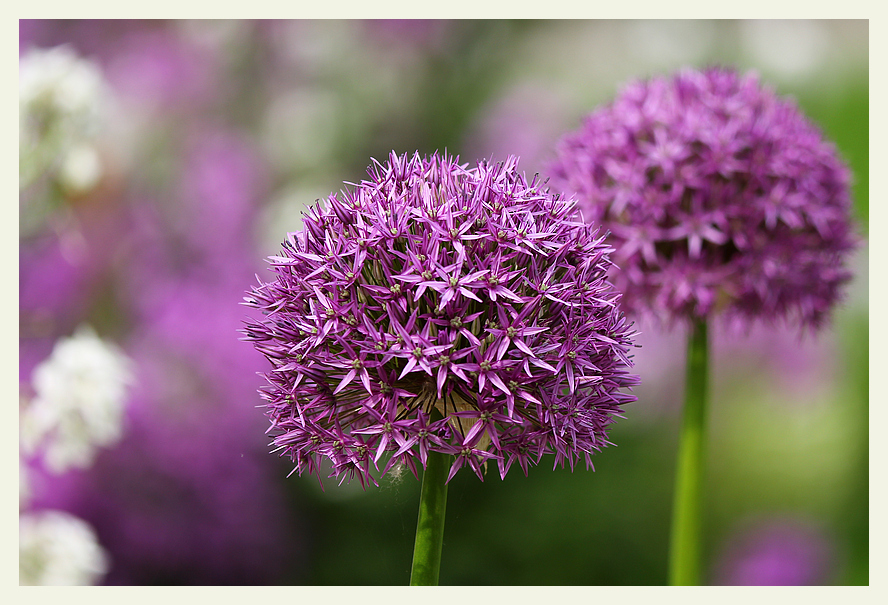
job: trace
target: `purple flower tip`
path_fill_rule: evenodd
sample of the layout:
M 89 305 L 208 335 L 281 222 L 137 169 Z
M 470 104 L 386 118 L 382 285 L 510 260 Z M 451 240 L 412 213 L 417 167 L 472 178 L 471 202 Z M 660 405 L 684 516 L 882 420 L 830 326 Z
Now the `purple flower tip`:
M 606 445 L 606 431 L 623 406 L 636 398 L 619 390 L 639 383 L 629 372 L 633 330 L 617 307 L 620 296 L 606 280 L 611 250 L 592 226 L 573 220 L 575 203 L 550 193 L 536 177 L 529 183 L 512 157 L 499 164 L 483 162 L 472 168 L 447 155 L 392 155 L 387 163 L 373 162 L 367 179 L 312 207 L 304 217 L 302 230 L 288 235 L 281 255 L 269 258 L 275 278 L 252 289 L 244 303 L 263 312 L 262 320 L 247 320 L 244 334 L 273 365 L 263 390 L 275 450 L 291 457 L 298 471 L 318 474 L 323 457 L 331 460 L 335 477 L 374 481 L 369 469 L 388 454 L 385 471 L 405 464 L 415 475 L 417 459 L 424 467 L 430 450 L 454 455 L 450 477 L 467 465 L 481 477 L 486 461 L 495 460 L 503 478 L 515 460 L 524 471 L 547 453 L 555 453 L 555 464 L 573 463 Z
M 550 170 L 553 185 L 579 197 L 584 217 L 611 231 L 615 262 L 622 270 L 614 274 L 614 285 L 624 293 L 624 307 L 629 314 L 652 314 L 667 322 L 701 319 L 723 312 L 742 320 L 796 320 L 803 326 L 821 326 L 850 276 L 843 263 L 856 244 L 850 221 L 849 171 L 837 156 L 836 151 L 790 100 L 778 98 L 770 88 L 761 86 L 755 74 L 741 75 L 730 69 L 714 68 L 702 72 L 685 69 L 670 79 L 658 78 L 629 84 L 613 102 L 588 116 L 579 130 L 562 138 Z

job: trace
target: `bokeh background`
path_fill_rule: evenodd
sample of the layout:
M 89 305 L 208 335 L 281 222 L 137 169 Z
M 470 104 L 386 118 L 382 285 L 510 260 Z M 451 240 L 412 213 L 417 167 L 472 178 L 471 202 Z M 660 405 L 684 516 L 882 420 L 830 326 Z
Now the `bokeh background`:
M 107 584 L 407 584 L 420 485 L 409 473 L 370 489 L 287 475 L 292 466 L 270 453 L 257 391 L 266 362 L 237 332 L 247 311 L 237 303 L 288 232 L 298 230 L 303 207 L 363 177 L 371 156 L 446 149 L 467 161 L 516 154 L 525 172 L 543 172 L 556 140 L 629 79 L 718 63 L 756 71 L 781 94 L 790 95 L 835 144 L 854 172 L 854 208 L 863 244 L 853 260 L 855 279 L 828 329 L 800 337 L 794 330 L 715 331 L 704 547 L 709 584 L 868 584 L 868 22 L 850 21 L 22 21 L 19 52 L 65 45 L 98 65 L 109 89 L 96 143 L 102 176 L 88 187 L 55 189 L 48 214 L 38 217 L 27 190 L 20 201 L 19 327 L 20 391 L 28 394 L 33 368 L 49 355 L 54 342 L 87 322 L 136 362 L 137 383 L 130 393 L 123 441 L 101 453 L 93 467 L 58 477 L 34 470 L 31 509 L 62 508 L 90 522 L 111 559 Z M 642 325 L 636 360 L 642 384 L 592 471 L 553 469 L 547 459 L 526 476 L 514 471 L 503 481 L 462 472 L 450 483 L 441 584 L 664 584 L 683 372 L 684 334 Z

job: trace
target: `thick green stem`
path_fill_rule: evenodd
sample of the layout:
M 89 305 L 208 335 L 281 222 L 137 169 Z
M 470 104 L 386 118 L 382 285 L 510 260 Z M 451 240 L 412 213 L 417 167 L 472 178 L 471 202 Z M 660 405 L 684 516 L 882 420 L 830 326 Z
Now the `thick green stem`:
M 671 585 L 699 585 L 701 581 L 701 561 L 702 485 L 705 463 L 705 432 L 708 372 L 707 326 L 705 321 L 698 321 L 692 325 L 688 340 L 685 400 L 679 446 L 674 497 L 669 564 L 669 580 Z
M 429 452 L 426 467 L 423 473 L 415 544 L 410 581 L 410 586 L 425 585 L 436 586 L 438 584 L 443 538 L 447 491 L 446 480 L 449 468 L 448 460 L 450 456 L 437 452 Z

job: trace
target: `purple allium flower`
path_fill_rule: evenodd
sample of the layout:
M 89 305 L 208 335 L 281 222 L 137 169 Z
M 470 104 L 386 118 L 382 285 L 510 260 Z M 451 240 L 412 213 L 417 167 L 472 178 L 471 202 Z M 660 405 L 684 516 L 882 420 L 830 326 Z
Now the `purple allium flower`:
M 840 288 L 851 278 L 843 263 L 856 242 L 850 223 L 849 172 L 833 148 L 790 100 L 778 98 L 770 88 L 760 85 L 755 74 L 741 75 L 729 69 L 715 68 L 703 72 L 684 70 L 671 79 L 657 78 L 629 84 L 615 101 L 589 115 L 580 129 L 561 140 L 551 170 L 552 184 L 579 196 L 585 218 L 610 230 L 615 262 L 620 268 L 613 281 L 624 294 L 627 313 L 652 312 L 663 320 L 700 319 L 722 312 L 744 321 L 755 318 L 797 320 L 804 326 L 819 327 L 840 295 Z
M 514 156 L 497 165 L 483 162 L 472 168 L 449 156 L 391 155 L 387 163 L 369 168 L 369 178 L 307 211 L 301 231 L 288 234 L 282 255 L 269 258 L 276 278 L 252 289 L 244 304 L 264 311 L 261 321 L 247 320 L 246 337 L 273 365 L 262 393 L 274 436 L 273 445 L 297 464 L 294 470 L 320 474 L 320 459 L 332 460 L 333 475 L 364 480 L 386 451 L 392 452 L 384 471 L 401 462 L 416 474 L 415 460 L 425 465 L 429 450 L 456 455 L 448 480 L 465 464 L 481 476 L 482 463 L 496 459 L 502 478 L 516 460 L 524 471 L 546 453 L 555 453 L 555 464 L 573 463 L 606 445 L 607 426 L 634 397 L 618 389 L 638 384 L 637 376 L 628 374 L 632 329 L 617 307 L 620 296 L 605 279 L 611 250 L 594 227 L 572 220 L 575 204 L 549 192 L 535 177 L 530 183 L 517 170 Z

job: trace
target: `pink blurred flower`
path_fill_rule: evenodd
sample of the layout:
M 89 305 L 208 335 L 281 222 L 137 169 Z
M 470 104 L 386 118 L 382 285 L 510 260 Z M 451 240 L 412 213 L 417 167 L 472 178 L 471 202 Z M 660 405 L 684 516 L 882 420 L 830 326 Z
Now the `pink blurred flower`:
M 218 58 L 195 44 L 188 41 L 172 27 L 147 29 L 134 32 L 126 36 L 116 45 L 114 54 L 108 59 L 107 72 L 108 79 L 122 97 L 133 103 L 167 110 L 207 103 L 218 94 Z
M 418 50 L 435 53 L 443 51 L 454 27 L 454 21 L 435 19 L 373 19 L 362 22 L 369 36 L 374 39 L 392 46 L 407 46 Z
M 796 519 L 789 518 L 762 521 L 740 530 L 729 538 L 716 564 L 713 585 L 748 585 L 763 586 L 786 585 L 822 585 L 829 582 L 833 566 L 833 546 L 823 531 L 812 524 Z

